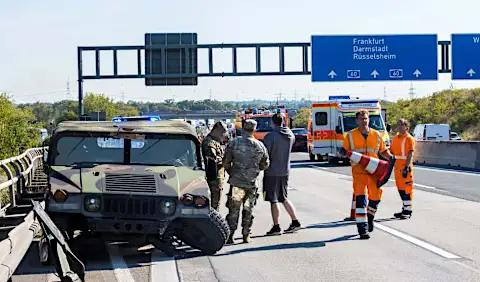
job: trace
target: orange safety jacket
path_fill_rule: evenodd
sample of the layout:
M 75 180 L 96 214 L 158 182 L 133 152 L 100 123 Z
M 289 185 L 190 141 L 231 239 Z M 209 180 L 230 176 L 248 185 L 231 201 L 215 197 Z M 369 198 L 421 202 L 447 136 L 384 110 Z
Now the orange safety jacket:
M 395 137 L 392 141 L 390 148 L 391 153 L 395 156 L 396 160 L 395 164 L 395 168 L 402 169 L 405 167 L 408 154 L 410 151 L 414 151 L 415 147 L 415 139 L 407 132 L 406 134 L 402 136 L 398 134 Z
M 361 154 L 376 158 L 379 158 L 379 154 L 385 152 L 387 149 L 385 143 L 380 134 L 377 130 L 371 129 L 370 130 L 367 138 L 364 137 L 359 129 L 355 128 L 347 133 L 348 138 L 345 138 L 343 144 L 343 148 L 355 152 L 361 153 Z M 352 174 L 369 174 L 366 170 L 357 164 L 352 163 Z

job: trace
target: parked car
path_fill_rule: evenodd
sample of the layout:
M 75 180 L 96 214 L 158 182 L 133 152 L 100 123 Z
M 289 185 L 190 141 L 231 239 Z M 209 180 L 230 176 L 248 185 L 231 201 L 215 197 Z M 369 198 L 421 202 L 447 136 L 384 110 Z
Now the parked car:
M 295 136 L 295 142 L 293 146 L 292 151 L 296 152 L 300 151 L 301 152 L 307 152 L 307 136 L 308 132 L 306 128 L 293 128 L 292 131 Z
M 456 132 L 451 132 L 451 140 L 456 141 L 460 141 L 462 140 L 458 133 Z

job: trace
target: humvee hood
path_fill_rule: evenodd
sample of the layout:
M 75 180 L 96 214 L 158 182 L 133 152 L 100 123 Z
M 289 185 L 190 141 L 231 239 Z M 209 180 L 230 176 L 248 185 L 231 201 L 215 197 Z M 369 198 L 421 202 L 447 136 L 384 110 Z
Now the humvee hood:
M 123 165 L 105 164 L 90 168 L 76 168 L 53 166 L 52 171 L 51 180 L 52 190 L 63 189 L 70 193 L 73 192 L 116 194 L 131 194 L 159 196 L 180 197 L 187 193 L 209 197 L 209 192 L 208 185 L 204 177 L 204 171 L 194 169 L 187 167 L 162 166 Z

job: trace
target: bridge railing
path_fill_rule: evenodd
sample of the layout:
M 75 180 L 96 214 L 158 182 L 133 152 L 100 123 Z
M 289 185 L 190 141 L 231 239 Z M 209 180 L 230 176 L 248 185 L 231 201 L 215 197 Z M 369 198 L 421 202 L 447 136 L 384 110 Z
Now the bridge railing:
M 35 173 L 41 167 L 43 163 L 42 159 L 44 148 L 33 148 L 25 151 L 23 154 L 0 161 L 0 167 L 5 174 L 6 180 L 0 183 L 0 193 L 1 197 L 0 210 L 0 282 L 4 282 L 11 281 L 11 277 L 24 257 L 40 227 L 33 214 L 30 207 L 17 205 L 16 200 L 21 198 L 24 195 L 26 186 L 31 184 Z M 4 192 L 8 189 L 8 194 Z
M 33 174 L 43 163 L 43 156 L 44 148 L 42 147 L 28 149 L 20 155 L 3 160 L 0 161 L 0 167 L 5 174 L 7 180 L 0 184 L 0 194 L 2 198 L 0 202 L 0 216 L 8 208 L 16 206 L 16 195 L 20 196 L 25 193 L 25 187 L 32 182 Z M 5 193 L 4 189 L 6 189 L 9 188 L 8 201 L 5 200 Z

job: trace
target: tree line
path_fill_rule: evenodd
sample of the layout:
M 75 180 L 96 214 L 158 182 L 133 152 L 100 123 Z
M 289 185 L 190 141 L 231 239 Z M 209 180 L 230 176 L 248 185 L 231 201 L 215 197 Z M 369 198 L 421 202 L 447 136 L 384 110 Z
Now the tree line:
M 475 89 L 447 90 L 434 93 L 427 97 L 410 100 L 400 100 L 396 102 L 383 101 L 382 103 L 387 110 L 387 120 L 395 130 L 396 119 L 405 118 L 411 122 L 411 131 L 418 123 L 446 123 L 450 125 L 453 131 L 460 133 L 463 140 L 480 140 L 480 88 Z M 40 145 L 40 133 L 38 128 L 47 128 L 50 133 L 56 123 L 68 120 L 77 120 L 78 101 L 65 100 L 53 103 L 34 103 L 14 105 L 11 98 L 3 92 L 0 96 L 0 128 L 2 132 L 0 136 L 0 159 L 20 154 L 23 149 Z M 242 102 L 238 103 L 230 101 L 226 102 L 214 100 L 187 100 L 175 102 L 174 100 L 168 99 L 161 103 L 130 101 L 126 102 L 117 102 L 103 94 L 87 93 L 84 98 L 84 108 L 86 113 L 100 111 L 105 111 L 108 119 L 118 116 L 126 116 L 139 115 L 140 113 L 170 111 L 200 111 L 205 110 L 228 111 L 255 107 L 259 108 L 269 106 L 266 101 Z M 285 103 L 286 108 L 295 107 L 300 108 L 294 120 L 294 127 L 306 127 L 311 111 L 309 101 L 302 100 L 294 102 Z
M 40 145 L 40 132 L 37 128 L 37 126 L 34 122 L 36 118 L 32 111 L 26 108 L 19 108 L 14 105 L 10 97 L 4 93 L 0 93 L 0 160 L 6 159 L 6 158 L 21 154 L 25 150 Z

